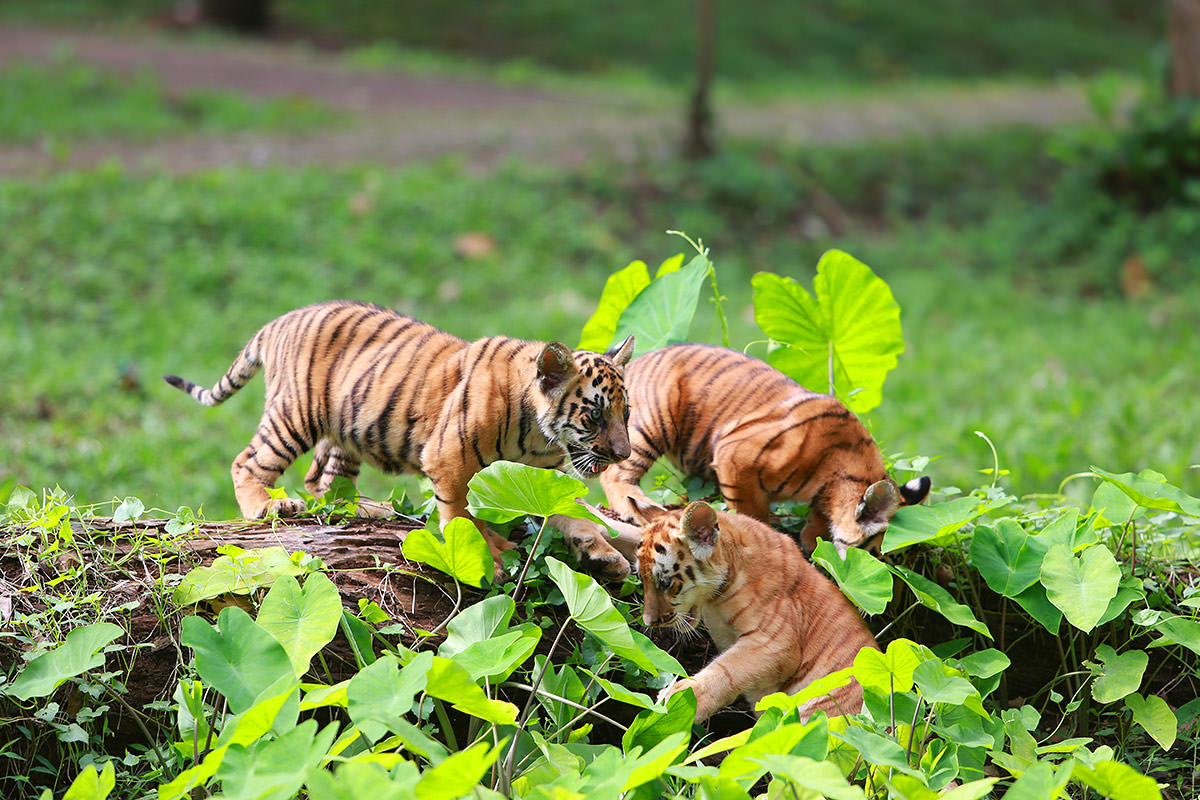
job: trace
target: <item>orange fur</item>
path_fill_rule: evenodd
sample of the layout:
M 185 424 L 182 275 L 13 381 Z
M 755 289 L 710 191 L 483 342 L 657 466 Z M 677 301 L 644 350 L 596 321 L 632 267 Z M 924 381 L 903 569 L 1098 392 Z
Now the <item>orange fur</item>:
M 629 424 L 632 455 L 626 460 L 605 469 L 601 479 L 610 507 L 628 517 L 632 512 L 632 500 L 649 502 L 638 483 L 661 455 L 685 472 L 716 482 L 728 503 L 738 511 L 768 523 L 771 501 L 794 499 L 809 503 L 810 509 L 801 542 L 810 553 L 819 536 L 830 538 L 843 551 L 850 546 L 870 546 L 879 542 L 898 505 L 921 501 L 929 489 L 927 477 L 898 488 L 887 476 L 878 446 L 857 418 L 834 397 L 808 391 L 771 366 L 732 350 L 688 343 L 664 348 L 635 358 L 625 371 L 632 415 Z
M 250 443 L 234 460 L 231 470 L 237 500 L 245 517 L 289 516 L 304 510 L 301 500 L 270 498 L 267 491 L 290 464 L 315 446 L 314 460 L 304 482 L 309 493 L 323 495 L 336 475 L 355 480 L 363 461 L 387 472 L 421 472 L 432 482 L 442 523 L 467 514 L 467 481 L 486 465 L 503 459 L 539 467 L 564 468 L 569 464 L 582 477 L 593 477 L 603 466 L 628 456 L 627 407 L 622 371 L 633 349 L 632 337 L 613 353 L 573 352 L 563 344 L 532 342 L 498 336 L 467 342 L 427 324 L 378 306 L 347 301 L 333 301 L 300 308 L 271 321 L 252 337 L 224 376 L 209 390 L 173 375 L 164 378 L 204 405 L 217 405 L 237 391 L 261 368 L 264 372 L 267 392 L 263 417 Z M 495 556 L 514 545 L 476 521 Z M 364 506 L 374 513 L 391 513 L 387 506 Z
M 635 505 L 635 511 L 644 522 L 637 560 L 645 598 L 643 618 L 647 625 L 690 629 L 701 623 L 722 653 L 693 677 L 672 684 L 666 694 L 692 687 L 697 699 L 697 721 L 704 720 L 742 694 L 752 706 L 762 697 L 775 692 L 796 693 L 816 679 L 851 665 L 861 647 L 879 648 L 859 614 L 838 588 L 806 560 L 793 540 L 746 515 L 722 513 L 699 501 L 682 510 L 669 511 L 655 506 Z M 853 681 L 825 696 L 808 702 L 799 709 L 805 718 L 819 708 L 832 716 L 858 712 L 862 706 L 862 686 Z

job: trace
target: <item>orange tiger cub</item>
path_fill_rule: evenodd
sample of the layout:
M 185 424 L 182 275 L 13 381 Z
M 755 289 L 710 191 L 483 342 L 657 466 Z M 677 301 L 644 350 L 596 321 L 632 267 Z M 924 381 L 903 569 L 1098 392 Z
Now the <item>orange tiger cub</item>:
M 355 480 L 364 462 L 390 473 L 422 472 L 432 483 L 442 524 L 467 513 L 467 481 L 486 465 L 503 459 L 539 467 L 564 468 L 569 464 L 581 477 L 593 477 L 605 466 L 628 456 L 627 401 L 622 371 L 633 350 L 633 336 L 607 355 L 570 350 L 565 344 L 534 342 L 498 336 L 467 342 L 420 321 L 375 305 L 335 300 L 294 310 L 268 323 L 251 338 L 225 374 L 211 390 L 170 374 L 163 378 L 204 405 L 217 406 L 244 386 L 259 369 L 265 371 L 266 395 L 263 417 L 248 446 L 234 459 L 231 470 L 236 498 L 245 517 L 290 516 L 304 510 L 300 499 L 273 499 L 267 494 L 285 468 L 315 446 L 314 460 L 305 478 L 306 489 L 315 496 L 325 493 L 336 475 Z M 499 553 L 515 546 L 475 520 L 498 563 Z M 367 512 L 388 514 L 391 510 L 379 504 L 363 504 Z
M 625 372 L 632 414 L 629 424 L 632 456 L 606 469 L 600 478 L 610 507 L 629 518 L 633 501 L 649 502 L 638 483 L 656 459 L 664 455 L 685 473 L 714 481 L 729 504 L 739 512 L 768 522 L 772 500 L 796 499 L 811 505 L 800 543 L 810 553 L 819 537 L 830 538 L 843 554 L 848 547 L 877 547 L 898 506 L 922 502 L 930 487 L 928 476 L 898 486 L 887 475 L 879 448 L 859 420 L 833 396 L 811 392 L 764 362 L 728 349 L 696 344 L 668 346 L 633 359 Z
M 793 695 L 815 680 L 852 664 L 861 647 L 879 648 L 860 615 L 839 589 L 808 562 L 792 539 L 745 515 L 721 513 L 699 500 L 675 512 L 635 502 L 636 515 L 643 523 L 637 561 L 644 592 L 644 622 L 649 626 L 692 630 L 701 622 L 721 653 L 693 677 L 672 684 L 665 695 L 692 687 L 697 699 L 697 721 L 703 721 L 742 694 L 752 707 L 762 697 L 780 691 Z M 807 702 L 799 708 L 803 718 L 820 709 L 833 716 L 859 712 L 863 702 L 861 685 L 853 681 L 827 695 Z

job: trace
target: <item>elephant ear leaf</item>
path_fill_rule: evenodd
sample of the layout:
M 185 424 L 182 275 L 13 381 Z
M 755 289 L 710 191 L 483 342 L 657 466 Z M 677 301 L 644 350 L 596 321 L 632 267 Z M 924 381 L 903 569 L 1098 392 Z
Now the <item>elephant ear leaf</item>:
M 809 389 L 829 392 L 841 398 L 856 414 L 868 411 L 882 403 L 882 384 L 904 349 L 898 306 L 889 287 L 868 266 L 839 250 L 830 250 L 819 261 L 812 295 L 793 279 L 765 272 L 756 274 L 752 280 L 756 322 L 775 344 L 768 358 L 771 364 Z

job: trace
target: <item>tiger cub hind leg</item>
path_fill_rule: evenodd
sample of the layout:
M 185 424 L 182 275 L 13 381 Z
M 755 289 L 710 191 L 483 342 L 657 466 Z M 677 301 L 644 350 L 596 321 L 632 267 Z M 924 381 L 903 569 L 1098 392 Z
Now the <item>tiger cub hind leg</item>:
M 344 477 L 354 484 L 359 474 L 361 461 L 328 439 L 323 439 L 317 445 L 314 451 L 314 458 L 305 478 L 305 490 L 314 497 L 322 497 L 328 492 L 335 478 Z M 357 502 L 356 512 L 359 517 L 382 518 L 395 516 L 396 512 L 390 504 L 370 499 L 360 495 Z
M 273 514 L 282 517 L 293 517 L 304 511 L 305 501 L 295 498 L 272 498 L 268 490 L 274 487 L 278 478 L 307 447 L 302 442 L 294 441 L 285 442 L 273 433 L 272 426 L 267 424 L 268 420 L 264 418 L 250 443 L 240 452 L 231 465 L 231 472 L 236 498 L 243 517 L 250 519 L 262 518 Z

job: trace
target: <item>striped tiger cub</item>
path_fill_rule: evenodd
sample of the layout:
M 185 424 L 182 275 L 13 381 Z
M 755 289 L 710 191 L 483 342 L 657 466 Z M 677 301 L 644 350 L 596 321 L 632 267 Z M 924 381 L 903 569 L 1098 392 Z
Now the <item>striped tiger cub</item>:
M 841 554 L 849 547 L 877 548 L 897 507 L 921 502 L 929 492 L 930 479 L 923 476 L 898 487 L 887 475 L 879 448 L 859 420 L 834 397 L 809 391 L 766 363 L 730 349 L 687 343 L 657 350 L 634 359 L 625 370 L 632 416 L 629 425 L 632 457 L 606 469 L 600 478 L 610 507 L 630 519 L 633 500 L 650 503 L 638 483 L 658 457 L 665 456 L 685 473 L 716 482 L 728 503 L 741 513 L 768 523 L 770 501 L 796 499 L 811 506 L 800 540 L 806 552 L 811 553 L 820 537 L 830 538 Z
M 674 511 L 632 500 L 632 506 L 643 527 L 611 522 L 624 538 L 640 538 L 637 561 L 644 592 L 644 623 L 689 632 L 702 623 L 721 653 L 690 679 L 679 680 L 664 691 L 664 697 L 689 687 L 695 690 L 698 723 L 742 695 L 753 706 L 762 696 L 781 691 L 794 694 L 818 678 L 852 665 L 860 648 L 879 648 L 859 613 L 836 586 L 811 565 L 791 538 L 748 516 L 718 512 L 700 500 Z M 859 712 L 863 702 L 861 685 L 855 681 L 800 706 L 803 718 L 820 709 L 832 716 Z
M 205 406 L 217 406 L 243 387 L 260 368 L 265 372 L 266 394 L 264 414 L 248 446 L 234 459 L 231 470 L 236 498 L 244 517 L 292 516 L 304 509 L 301 499 L 272 499 L 267 492 L 290 464 L 315 446 L 314 459 L 304 481 L 308 493 L 322 496 L 337 475 L 354 481 L 363 462 L 392 473 L 419 472 L 431 479 L 442 524 L 455 517 L 467 516 L 467 480 L 493 461 L 511 460 L 537 467 L 570 468 L 584 478 L 594 477 L 604 466 L 629 456 L 627 397 L 622 372 L 634 348 L 633 336 L 606 355 L 570 350 L 565 344 L 534 342 L 498 336 L 467 342 L 420 321 L 375 305 L 334 300 L 294 310 L 268 323 L 250 339 L 228 370 L 211 390 L 170 374 L 163 378 Z M 499 565 L 499 553 L 516 546 L 475 520 Z M 365 513 L 391 514 L 386 505 L 363 503 Z

